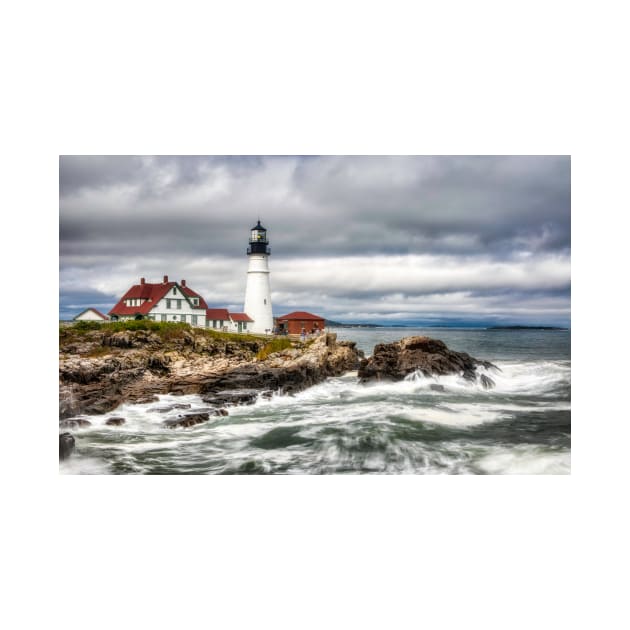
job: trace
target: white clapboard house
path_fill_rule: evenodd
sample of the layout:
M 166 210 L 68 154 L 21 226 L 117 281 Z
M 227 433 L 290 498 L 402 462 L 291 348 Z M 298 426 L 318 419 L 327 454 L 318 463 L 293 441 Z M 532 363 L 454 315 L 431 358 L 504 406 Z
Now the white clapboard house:
M 147 283 L 144 278 L 140 278 L 140 283 L 132 286 L 109 312 L 110 321 L 137 320 L 145 319 L 164 322 L 183 322 L 193 326 L 210 328 L 231 332 L 247 332 L 253 320 L 244 313 L 231 313 L 225 308 L 209 308 L 201 295 L 186 285 L 186 281 L 176 282 L 169 281 L 168 276 L 164 276 L 161 283 Z

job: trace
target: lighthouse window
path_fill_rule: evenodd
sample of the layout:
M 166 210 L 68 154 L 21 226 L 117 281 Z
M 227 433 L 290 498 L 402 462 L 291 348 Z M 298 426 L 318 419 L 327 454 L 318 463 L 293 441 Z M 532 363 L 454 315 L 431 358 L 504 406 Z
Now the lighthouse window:
M 266 299 L 264 299 L 264 303 L 266 306 L 267 302 Z

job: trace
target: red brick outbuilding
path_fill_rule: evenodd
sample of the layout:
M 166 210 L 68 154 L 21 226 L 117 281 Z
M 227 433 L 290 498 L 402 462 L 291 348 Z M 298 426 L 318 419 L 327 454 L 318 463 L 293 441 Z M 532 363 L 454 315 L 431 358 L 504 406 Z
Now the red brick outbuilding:
M 324 330 L 325 326 L 325 318 L 303 311 L 295 311 L 280 317 L 276 318 L 277 325 L 280 333 L 296 334 L 307 333 L 305 334 L 318 333 Z

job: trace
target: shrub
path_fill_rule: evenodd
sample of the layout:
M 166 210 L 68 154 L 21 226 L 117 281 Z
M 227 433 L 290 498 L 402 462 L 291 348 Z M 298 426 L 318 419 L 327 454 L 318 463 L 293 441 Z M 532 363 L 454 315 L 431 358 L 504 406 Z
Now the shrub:
M 197 335 L 203 335 L 219 340 L 241 342 L 252 342 L 261 343 L 261 338 L 253 335 L 238 333 L 227 333 L 211 329 L 194 327 L 187 323 L 179 322 L 163 322 L 144 319 L 138 320 L 112 321 L 104 323 L 85 321 L 79 321 L 68 327 L 60 326 L 60 338 L 64 339 L 71 338 L 76 334 L 80 335 L 96 330 L 110 333 L 128 331 L 147 331 L 156 333 L 164 340 L 172 340 L 182 338 L 185 332 L 191 332 Z
M 73 324 L 72 329 L 73 330 L 80 332 L 98 330 L 105 324 L 100 323 L 97 321 L 90 321 L 84 320 L 86 321 L 78 321 Z
M 258 360 L 262 360 L 266 359 L 269 355 L 287 349 L 294 347 L 292 343 L 288 338 L 284 337 L 280 337 L 274 339 L 269 342 L 257 353 L 256 357 Z

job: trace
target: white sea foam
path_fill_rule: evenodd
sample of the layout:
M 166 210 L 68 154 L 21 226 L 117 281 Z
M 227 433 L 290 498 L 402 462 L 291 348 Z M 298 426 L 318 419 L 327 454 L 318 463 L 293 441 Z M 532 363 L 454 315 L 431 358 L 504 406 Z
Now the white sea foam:
M 517 445 L 510 447 L 489 447 L 489 453 L 476 462 L 482 469 L 491 474 L 570 474 L 570 451 L 550 451 L 538 446 L 528 445 Z
M 80 474 L 108 474 L 112 472 L 108 463 L 102 459 L 91 457 L 81 457 L 74 453 L 67 459 L 59 462 L 59 474 L 69 474 L 73 475 Z
M 252 406 L 229 407 L 229 416 L 219 416 L 194 427 L 171 429 L 164 426 L 164 420 L 209 407 L 198 395 L 161 395 L 158 402 L 137 405 L 127 404 L 101 416 L 85 416 L 93 425 L 73 432 L 78 448 L 68 461 L 60 463 L 60 473 L 111 473 L 115 470 L 141 473 L 155 470 L 215 472 L 255 464 L 255 470 L 271 472 L 278 469 L 288 473 L 349 472 L 421 473 L 430 474 L 481 472 L 527 474 L 561 474 L 570 472 L 570 451 L 556 451 L 539 445 L 489 446 L 484 443 L 464 443 L 450 437 L 441 443 L 434 437 L 428 442 L 421 440 L 422 431 L 438 432 L 444 428 L 474 432 L 478 426 L 513 418 L 521 412 L 535 411 L 539 413 L 565 411 L 571 408 L 565 393 L 570 381 L 570 363 L 561 361 L 499 362 L 500 371 L 486 371 L 497 385 L 488 390 L 457 375 L 427 378 L 417 373 L 400 382 L 381 381 L 360 385 L 354 372 L 331 379 L 291 396 L 274 394 L 270 399 L 260 396 Z M 280 427 L 293 429 L 285 434 L 280 431 L 278 441 L 274 435 L 262 443 L 257 439 Z M 106 426 L 108 417 L 122 416 L 127 420 L 123 426 Z M 190 404 L 190 409 L 175 409 L 161 413 L 157 410 L 180 403 Z M 414 432 L 410 440 L 405 438 L 405 430 Z

